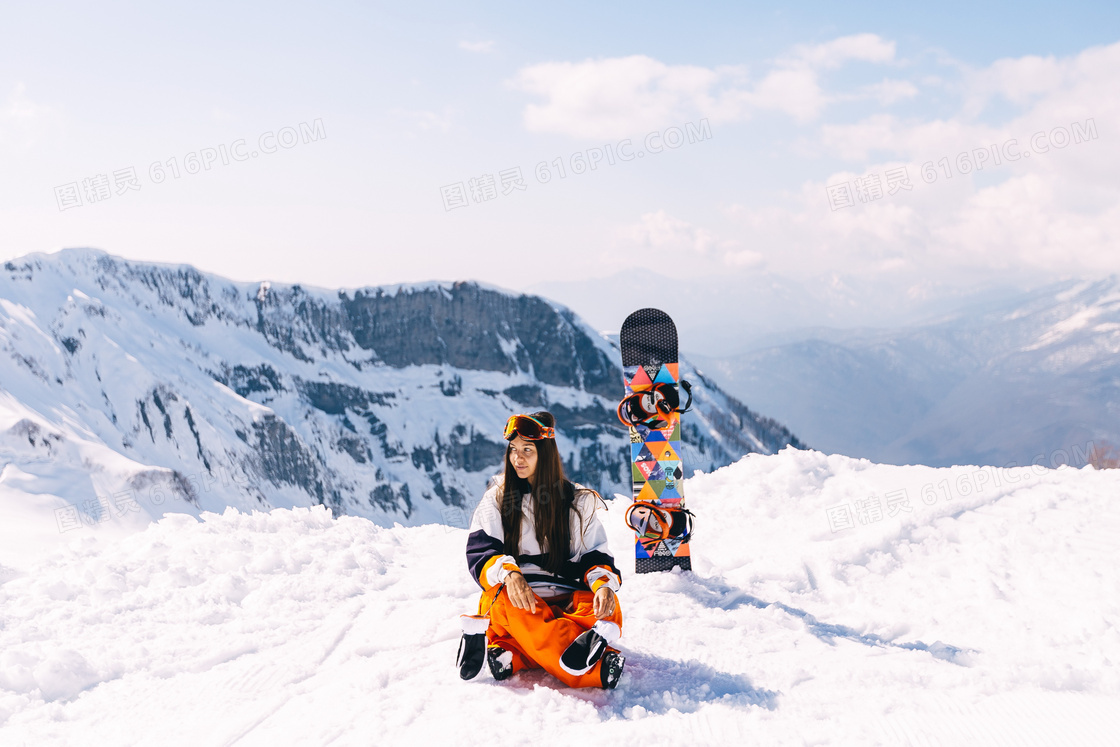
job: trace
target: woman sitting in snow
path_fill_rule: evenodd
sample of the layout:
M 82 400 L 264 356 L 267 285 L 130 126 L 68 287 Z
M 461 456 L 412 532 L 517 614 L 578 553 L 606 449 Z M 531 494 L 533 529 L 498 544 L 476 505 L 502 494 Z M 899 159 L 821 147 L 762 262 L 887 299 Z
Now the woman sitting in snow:
M 494 480 L 473 515 L 466 552 L 469 571 L 483 589 L 478 615 L 462 615 L 463 636 L 457 662 L 463 680 L 477 676 L 485 659 L 495 679 L 502 680 L 525 668 L 542 668 L 571 687 L 615 687 L 621 675 L 625 657 L 610 646 L 620 638 L 622 618 L 616 595 L 621 579 L 608 548 L 605 530 L 595 514 L 598 493 L 566 480 L 555 440 L 554 417 L 546 411 L 514 416 L 508 420 L 504 435 L 509 443 L 503 476 Z

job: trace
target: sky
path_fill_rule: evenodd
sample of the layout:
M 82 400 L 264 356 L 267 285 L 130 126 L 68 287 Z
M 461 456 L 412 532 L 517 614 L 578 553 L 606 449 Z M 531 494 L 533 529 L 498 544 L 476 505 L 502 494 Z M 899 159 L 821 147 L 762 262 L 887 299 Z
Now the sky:
M 345 287 L 433 280 L 477 280 L 507 288 L 540 291 L 568 302 L 601 327 L 653 293 L 669 309 L 678 295 L 716 324 L 892 323 L 992 287 L 1029 287 L 1061 277 L 1107 275 L 1120 269 L 1120 180 L 1120 6 L 1105 3 L 1037 4 L 939 3 L 936 7 L 811 3 L 779 8 L 752 3 L 568 3 L 564 4 L 456 3 L 193 4 L 177 8 L 111 3 L 4 3 L 0 19 L 0 259 L 87 245 L 130 259 L 187 264 L 231 278 Z M 750 310 L 734 299 L 746 295 L 762 299 Z M 797 314 L 774 311 L 784 300 Z

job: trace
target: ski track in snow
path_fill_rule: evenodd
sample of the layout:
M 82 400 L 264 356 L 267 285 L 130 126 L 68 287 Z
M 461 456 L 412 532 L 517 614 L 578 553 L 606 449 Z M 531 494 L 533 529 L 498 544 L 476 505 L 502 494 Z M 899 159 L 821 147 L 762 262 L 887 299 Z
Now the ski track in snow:
M 618 501 L 603 516 L 623 572 L 625 673 L 617 691 L 571 690 L 539 670 L 497 683 L 487 673 L 462 683 L 454 666 L 460 612 L 473 612 L 479 598 L 464 561 L 465 530 L 437 525 L 384 528 L 356 516 L 333 519 L 324 508 L 275 509 L 269 513 L 173 514 L 127 535 L 88 533 L 17 568 L 0 567 L 0 744 L 274 745 L 279 744 L 573 744 L 587 739 L 607 744 L 1109 744 L 1120 730 L 1120 609 L 1114 571 L 1120 548 L 1120 471 L 1013 469 L 977 481 L 977 468 L 897 467 L 789 449 L 773 456 L 752 455 L 727 468 L 686 481 L 686 495 L 698 518 L 692 573 L 633 575 L 631 541 Z M 905 489 L 911 509 L 832 532 L 825 509 Z M 921 488 L 945 479 L 962 486 L 969 479 L 983 487 L 926 505 Z

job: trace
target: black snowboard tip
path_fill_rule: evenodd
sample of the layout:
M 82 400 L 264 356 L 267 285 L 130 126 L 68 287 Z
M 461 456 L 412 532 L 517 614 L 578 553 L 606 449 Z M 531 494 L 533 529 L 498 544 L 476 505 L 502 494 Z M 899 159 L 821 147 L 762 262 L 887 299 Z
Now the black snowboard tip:
M 678 345 L 677 330 L 670 316 L 657 308 L 643 308 L 630 314 L 623 323 L 620 333 L 620 346 L 623 366 L 641 365 L 646 366 L 659 366 L 666 363 L 676 363 L 678 359 Z

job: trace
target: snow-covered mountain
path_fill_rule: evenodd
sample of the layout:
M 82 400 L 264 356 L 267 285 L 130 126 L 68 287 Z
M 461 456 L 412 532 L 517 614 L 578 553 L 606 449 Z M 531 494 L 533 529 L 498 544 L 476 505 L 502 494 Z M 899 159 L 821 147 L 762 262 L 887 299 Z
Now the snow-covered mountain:
M 56 515 L 58 529 L 131 518 L 132 513 L 160 516 L 172 504 L 178 512 L 324 505 L 335 515 L 363 515 L 383 524 L 458 523 L 502 463 L 502 423 L 513 412 L 546 407 L 557 415 L 565 466 L 576 479 L 610 493 L 628 491 L 627 436 L 612 412 L 622 386 L 615 348 L 566 309 L 543 299 L 465 282 L 332 291 L 276 284 L 232 282 L 191 268 L 126 261 L 95 250 L 68 250 L 7 262 L 0 273 L 0 503 L 22 511 L 37 501 Z M 686 377 L 696 382 L 697 410 L 685 420 L 685 457 L 690 468 L 709 471 L 751 452 L 773 453 L 797 440 L 781 425 L 752 412 L 685 365 Z
M 730 359 L 698 358 L 698 363 L 727 390 L 782 420 L 817 448 L 888 463 L 961 464 L 1084 464 L 1090 445 L 1120 444 L 1120 279 L 1113 277 L 1097 281 L 1066 281 L 1008 300 L 975 306 L 925 324 L 893 330 L 807 330 L 789 343 L 758 349 Z

